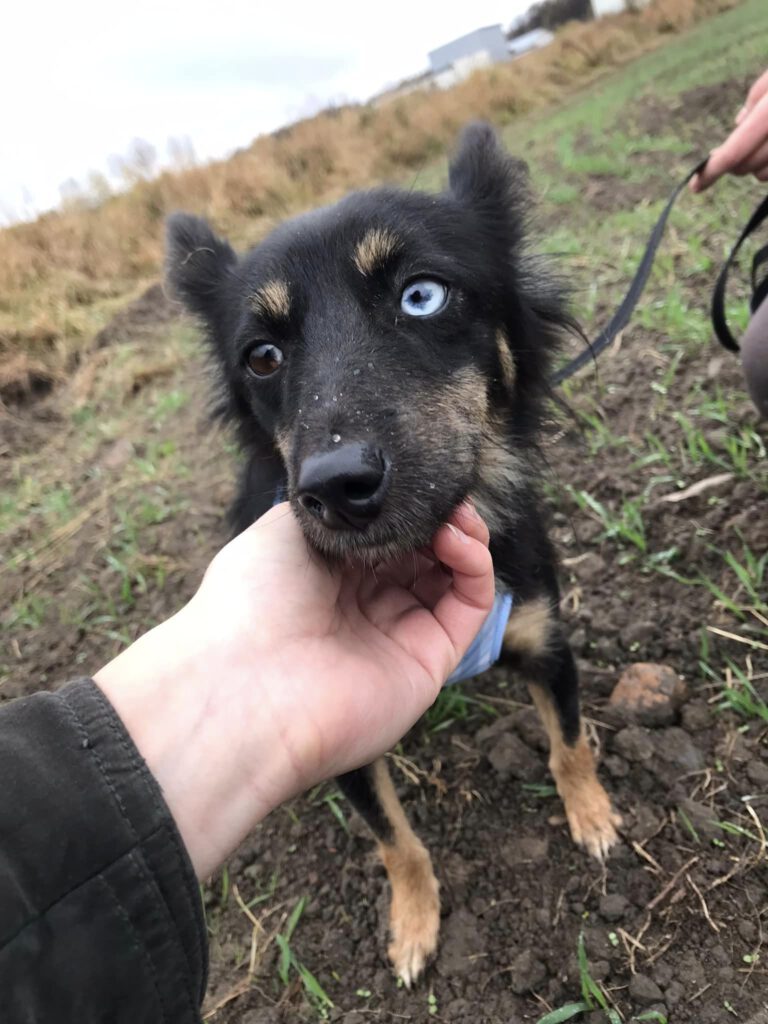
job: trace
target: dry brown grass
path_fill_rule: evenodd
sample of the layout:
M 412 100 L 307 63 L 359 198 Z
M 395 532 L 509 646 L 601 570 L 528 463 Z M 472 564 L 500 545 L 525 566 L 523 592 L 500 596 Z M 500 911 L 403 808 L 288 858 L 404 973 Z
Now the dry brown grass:
M 553 44 L 519 60 L 479 71 L 449 91 L 418 92 L 379 106 L 348 107 L 325 112 L 269 136 L 263 136 L 227 160 L 160 175 L 94 205 L 69 202 L 65 208 L 0 232 L 0 403 L 45 374 L 52 381 L 69 372 L 79 351 L 87 348 L 94 333 L 119 303 L 158 274 L 162 257 L 162 223 L 167 212 L 180 207 L 209 217 L 238 243 L 252 243 L 282 216 L 337 198 L 347 190 L 397 178 L 438 156 L 466 120 L 481 117 L 503 124 L 528 111 L 556 100 L 569 90 L 653 47 L 664 33 L 681 30 L 697 20 L 734 5 L 739 0 L 655 0 L 646 10 L 563 27 Z

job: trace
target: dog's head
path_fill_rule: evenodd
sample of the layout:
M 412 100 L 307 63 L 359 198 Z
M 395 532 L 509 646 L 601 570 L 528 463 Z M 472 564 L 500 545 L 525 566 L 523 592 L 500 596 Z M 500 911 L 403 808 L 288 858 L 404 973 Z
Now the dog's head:
M 527 482 L 530 450 L 547 374 L 548 356 L 560 317 L 558 297 L 545 285 L 523 247 L 523 222 L 529 199 L 525 169 L 502 149 L 490 127 L 478 124 L 466 129 L 450 168 L 448 189 L 439 196 L 384 188 L 353 194 L 337 204 L 287 221 L 242 259 L 200 219 L 177 213 L 169 221 L 169 279 L 174 292 L 204 323 L 223 375 L 229 413 L 239 422 L 243 439 L 266 437 L 283 459 L 288 495 L 310 541 L 327 556 L 373 559 L 424 544 L 462 498 L 471 494 L 493 527 L 502 506 L 514 505 L 515 489 Z

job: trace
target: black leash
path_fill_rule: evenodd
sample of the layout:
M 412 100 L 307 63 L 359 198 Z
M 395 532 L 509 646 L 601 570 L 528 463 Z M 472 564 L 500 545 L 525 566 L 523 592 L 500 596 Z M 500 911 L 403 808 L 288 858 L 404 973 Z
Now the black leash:
M 673 190 L 651 233 L 643 255 L 625 296 L 609 322 L 592 342 L 588 342 L 587 348 L 554 374 L 551 379 L 552 384 L 558 385 L 596 358 L 628 324 L 645 287 L 672 208 L 680 194 L 690 181 L 706 164 L 706 159 L 695 166 Z M 711 314 L 713 326 L 718 339 L 725 348 L 735 352 L 739 352 L 739 347 L 728 328 L 724 311 L 724 301 L 728 272 L 744 240 L 761 224 L 768 218 L 768 197 L 765 198 L 751 217 L 724 264 L 717 281 L 713 295 Z M 768 294 L 768 276 L 758 284 L 758 271 L 768 263 L 768 244 L 758 251 L 753 260 L 752 269 L 752 283 L 753 291 L 751 306 L 753 312 Z
M 727 349 L 733 352 L 739 352 L 739 346 L 728 327 L 725 315 L 724 304 L 728 273 L 744 241 L 755 230 L 768 218 L 768 195 L 753 213 L 727 258 L 720 272 L 713 294 L 711 312 L 713 327 L 720 343 Z M 750 309 L 753 314 L 768 294 L 768 275 L 759 283 L 758 278 L 760 270 L 768 261 L 768 244 L 757 251 L 753 258 L 751 271 L 752 293 L 750 304 Z

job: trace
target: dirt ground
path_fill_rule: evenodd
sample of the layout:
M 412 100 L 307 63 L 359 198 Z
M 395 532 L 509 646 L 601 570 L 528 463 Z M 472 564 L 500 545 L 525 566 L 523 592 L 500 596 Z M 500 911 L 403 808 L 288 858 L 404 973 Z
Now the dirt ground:
M 674 578 L 628 556 L 592 514 L 569 496 L 582 489 L 611 506 L 638 493 L 640 473 L 626 446 L 606 444 L 595 455 L 577 422 L 565 416 L 548 441 L 549 486 L 555 497 L 554 532 L 563 560 L 564 612 L 581 669 L 585 705 L 601 755 L 601 775 L 624 818 L 621 842 L 603 868 L 573 846 L 547 772 L 544 735 L 520 688 L 500 670 L 488 673 L 416 728 L 393 758 L 392 773 L 412 822 L 433 856 L 442 891 L 443 917 L 439 954 L 422 982 L 411 992 L 398 987 L 386 961 L 387 886 L 364 828 L 326 787 L 271 816 L 204 891 L 212 954 L 208 1015 L 221 1024 L 267 1024 L 324 1017 L 347 1024 L 381 1021 L 537 1022 L 547 1011 L 582 998 L 576 948 L 582 931 L 591 974 L 625 1019 L 662 1020 L 661 1014 L 676 1024 L 759 1023 L 768 1008 L 768 864 L 761 821 L 768 828 L 767 721 L 717 709 L 723 685 L 700 669 L 705 626 L 734 631 L 734 618 L 707 588 L 682 581 L 722 572 L 711 540 L 738 532 L 753 553 L 768 551 L 766 490 L 755 478 L 735 476 L 677 503 L 661 500 L 675 485 L 661 479 L 643 509 L 649 550 L 677 549 Z M 61 412 L 75 402 L 85 367 L 64 390 L 11 407 L 1 424 L 0 471 L 6 484 L 17 479 L 17 460 L 45 449 L 47 464 L 64 464 L 74 512 L 41 546 L 34 515 L 8 534 L 13 553 L 0 588 L 3 606 L 17 609 L 4 627 L 4 675 L 0 695 L 5 700 L 94 668 L 123 643 L 172 611 L 193 589 L 203 566 L 224 537 L 222 514 L 232 489 L 234 456 L 222 457 L 226 438 L 206 423 L 200 362 L 193 349 L 189 358 L 166 372 L 157 352 L 146 379 L 136 372 L 125 387 L 126 409 L 171 387 L 195 397 L 151 425 L 139 414 L 115 436 L 77 446 L 74 439 L 91 427 Z M 595 397 L 613 436 L 640 438 L 649 430 L 672 447 L 680 429 L 668 413 L 695 387 L 705 395 L 740 385 L 737 363 L 713 344 L 686 352 L 666 390 L 663 409 L 635 399 L 663 357 L 663 337 L 634 326 L 570 400 L 574 408 Z M 633 724 L 607 705 L 621 671 L 637 660 L 665 663 L 687 681 L 687 698 L 664 723 L 652 728 Z M 132 341 L 150 348 L 175 321 L 157 289 L 100 335 L 92 359 Z M 166 512 L 141 519 L 142 579 L 114 551 L 129 552 L 132 534 L 119 503 L 131 481 L 124 469 L 137 460 L 149 468 L 143 483 Z M 301 898 L 307 899 L 289 946 L 334 1004 L 324 1008 L 308 995 L 297 970 L 282 984 L 274 935 Z M 655 126 L 691 116 L 691 103 L 711 112 L 712 96 L 700 91 L 684 104 L 637 108 Z M 601 212 L 621 209 L 629 194 L 596 178 L 587 202 Z M 712 430 L 710 443 L 725 447 L 730 432 L 757 419 L 746 398 L 730 408 L 731 423 Z M 170 441 L 176 463 L 192 468 L 168 479 L 157 468 Z M 750 660 L 755 687 L 765 699 L 768 672 L 756 649 Z M 745 646 L 718 638 L 720 657 L 745 666 Z M 689 284 L 704 302 L 711 274 Z M 102 621 L 102 594 L 113 596 L 112 614 Z M 597 1008 L 579 1018 L 595 1024 L 608 1018 Z M 43 590 L 48 604 L 37 609 L 29 596 Z M 744 95 L 741 79 L 732 85 L 734 97 Z

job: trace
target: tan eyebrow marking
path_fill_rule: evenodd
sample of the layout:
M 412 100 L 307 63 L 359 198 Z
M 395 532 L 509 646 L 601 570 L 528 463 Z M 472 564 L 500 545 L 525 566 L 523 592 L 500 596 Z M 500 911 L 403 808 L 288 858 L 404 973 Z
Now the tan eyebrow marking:
M 266 283 L 253 294 L 250 299 L 250 304 L 253 310 L 258 314 L 270 316 L 279 319 L 287 319 L 290 312 L 290 296 L 287 283 L 282 280 L 276 279 Z
M 368 275 L 393 255 L 401 246 L 401 241 L 394 235 L 386 229 L 375 228 L 368 231 L 355 247 L 354 258 L 355 265 L 361 274 Z

